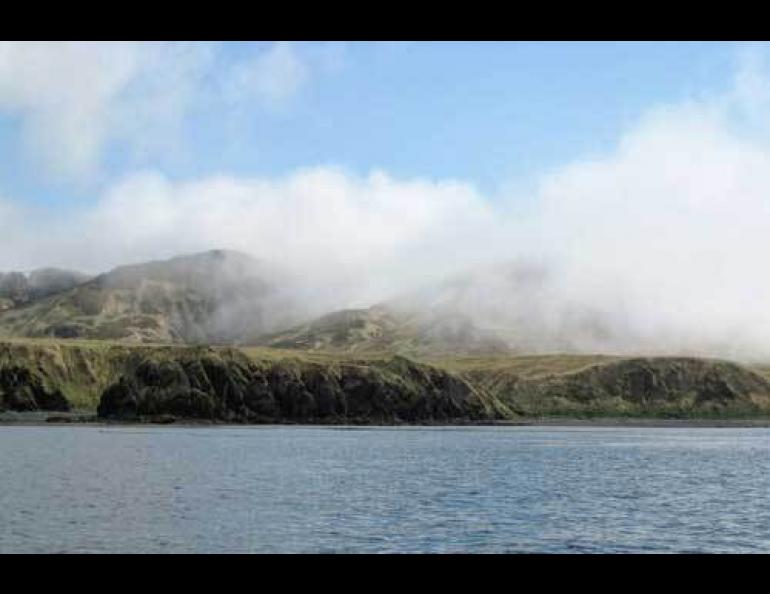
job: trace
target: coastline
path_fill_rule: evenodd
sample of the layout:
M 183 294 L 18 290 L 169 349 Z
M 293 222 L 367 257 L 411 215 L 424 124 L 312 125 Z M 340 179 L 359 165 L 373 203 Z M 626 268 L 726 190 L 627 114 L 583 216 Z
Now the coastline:
M 43 411 L 13 412 L 0 412 L 0 426 L 98 426 L 105 427 L 128 426 L 149 426 L 170 425 L 182 427 L 252 427 L 285 426 L 377 428 L 409 428 L 516 427 L 569 427 L 626 428 L 770 428 L 770 417 L 754 418 L 663 418 L 641 417 L 531 417 L 512 420 L 490 420 L 478 421 L 458 419 L 454 422 L 392 423 L 370 422 L 364 423 L 348 421 L 322 422 L 315 420 L 304 422 L 293 421 L 257 423 L 235 423 L 185 418 L 173 418 L 166 416 L 153 418 L 117 420 L 113 419 L 99 419 L 95 414 L 86 412 L 64 413 L 51 413 Z

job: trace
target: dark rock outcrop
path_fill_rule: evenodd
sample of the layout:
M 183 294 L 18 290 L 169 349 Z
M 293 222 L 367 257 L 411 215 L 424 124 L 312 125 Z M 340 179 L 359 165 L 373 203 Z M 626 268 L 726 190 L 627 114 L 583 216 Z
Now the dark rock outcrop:
M 103 418 L 124 419 L 171 415 L 182 418 L 242 422 L 319 422 L 384 423 L 445 421 L 485 418 L 488 414 L 466 383 L 447 372 L 397 357 L 391 360 L 358 365 L 351 363 L 334 366 L 304 363 L 279 362 L 261 366 L 241 357 L 208 356 L 161 361 L 145 360 L 105 390 L 98 408 L 98 415 Z
M 29 369 L 22 367 L 5 367 L 0 369 L 0 410 L 27 411 L 43 410 L 56 411 L 70 411 L 70 405 L 59 389 L 47 389 L 40 377 L 32 373 Z

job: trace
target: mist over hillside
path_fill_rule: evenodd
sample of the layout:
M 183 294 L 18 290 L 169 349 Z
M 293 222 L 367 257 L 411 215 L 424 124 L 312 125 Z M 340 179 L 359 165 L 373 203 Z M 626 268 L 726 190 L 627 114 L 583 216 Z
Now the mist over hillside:
M 365 308 L 344 309 L 358 294 L 349 287 L 336 292 L 313 285 L 311 280 L 297 278 L 245 253 L 229 250 L 214 250 L 160 261 L 121 266 L 90 279 L 80 276 L 68 283 L 48 283 L 45 291 L 26 291 L 22 299 L 10 281 L 19 278 L 26 281 L 19 286 L 37 285 L 23 275 L 6 275 L 7 295 L 18 295 L 0 316 L 0 333 L 5 336 L 108 339 L 141 342 L 231 343 L 254 344 L 314 350 L 326 349 L 356 352 L 391 351 L 419 355 L 504 353 L 509 349 L 494 331 L 478 327 L 473 317 L 478 313 L 463 309 L 451 300 L 441 304 L 400 299 L 379 302 Z
M 59 292 L 65 291 L 85 282 L 90 278 L 88 275 L 78 272 L 53 268 L 42 268 L 27 273 L 19 272 L 0 272 L 0 311 L 31 302 Z
M 5 274 L 0 279 L 7 301 L 0 322 L 0 332 L 6 336 L 88 338 L 150 342 L 227 343 L 255 344 L 312 350 L 327 349 L 353 352 L 392 351 L 415 355 L 468 354 L 499 354 L 514 349 L 520 351 L 568 350 L 597 345 L 583 341 L 587 335 L 597 339 L 602 326 L 584 327 L 593 320 L 576 317 L 571 326 L 550 318 L 555 302 L 547 294 L 554 289 L 544 268 L 515 264 L 475 271 L 356 308 L 349 308 L 350 302 L 360 302 L 365 292 L 351 285 L 335 291 L 290 274 L 264 261 L 231 249 L 211 251 L 119 267 L 95 277 L 49 270 L 28 274 Z
M 82 283 L 14 304 L 0 315 L 0 332 L 6 336 L 109 339 L 148 342 L 228 343 L 238 341 L 243 337 L 276 329 L 299 319 L 303 312 L 291 293 L 291 281 L 279 271 L 245 254 L 222 249 L 141 264 L 122 266 Z
M 380 304 L 368 308 L 348 309 L 332 312 L 308 322 L 277 333 L 256 337 L 254 343 L 270 347 L 348 353 L 378 353 L 387 352 L 416 357 L 434 357 L 458 355 L 473 355 L 477 356 L 500 355 L 511 352 L 507 344 L 494 333 L 478 327 L 471 318 L 451 312 L 395 308 L 390 304 Z
M 170 326 L 185 341 L 232 342 L 249 333 L 260 333 L 283 325 L 300 315 L 299 305 L 293 301 L 291 279 L 274 267 L 246 254 L 229 250 L 214 250 L 204 253 L 176 257 L 169 260 L 120 267 L 95 279 L 94 288 L 114 294 L 135 295 L 141 309 L 147 312 L 168 313 Z
M 302 332 L 330 313 L 355 310 L 356 323 L 378 327 L 368 308 L 384 305 L 394 318 L 392 327 L 415 328 L 415 345 L 433 335 L 467 336 L 490 333 L 518 352 L 584 352 L 713 355 L 770 360 L 770 284 L 763 274 L 770 222 L 770 133 L 765 116 L 770 106 L 770 68 L 765 49 L 737 53 L 718 84 L 642 103 L 599 136 L 585 129 L 585 144 L 567 142 L 571 132 L 553 124 L 559 115 L 544 113 L 542 118 L 509 118 L 494 107 L 500 95 L 480 94 L 490 110 L 452 105 L 458 126 L 448 128 L 434 117 L 398 119 L 403 138 L 434 142 L 436 151 L 382 152 L 379 158 L 355 152 L 292 151 L 272 139 L 281 167 L 244 160 L 250 144 L 230 146 L 231 132 L 251 129 L 236 118 L 218 143 L 201 142 L 208 154 L 189 169 L 175 170 L 165 158 L 182 158 L 182 150 L 169 150 L 98 173 L 103 157 L 132 153 L 120 140 L 126 130 L 105 132 L 115 124 L 136 125 L 137 141 L 185 111 L 182 105 L 161 100 L 164 88 L 173 94 L 198 87 L 207 77 L 183 81 L 192 71 L 169 68 L 180 56 L 168 48 L 108 44 L 95 53 L 88 45 L 5 44 L 0 110 L 19 119 L 19 136 L 7 137 L 9 156 L 17 153 L 14 143 L 25 139 L 43 157 L 85 175 L 83 188 L 58 186 L 42 167 L 23 171 L 28 180 L 16 188 L 10 177 L 0 192 L 0 270 L 28 270 L 52 265 L 98 275 L 130 263 L 150 262 L 222 247 L 251 255 L 274 272 L 233 270 L 234 284 L 204 263 L 198 278 L 167 277 L 150 264 L 131 279 L 126 270 L 87 281 L 81 276 L 42 290 L 30 285 L 33 276 L 6 274 L 0 281 L 0 332 L 7 334 L 104 337 L 132 340 L 253 341 L 267 334 L 293 332 L 299 342 L 329 344 L 347 332 L 344 314 L 339 329 Z M 352 125 L 331 134 L 316 127 L 318 147 L 345 137 L 382 150 L 373 126 L 366 135 Z M 532 124 L 532 137 L 552 159 L 529 162 L 531 143 L 502 133 L 513 122 Z M 445 141 L 450 130 L 467 130 L 485 147 L 509 145 L 496 161 L 484 151 Z M 378 342 L 352 328 L 340 345 Z M 559 96 L 550 92 L 522 108 L 522 115 Z M 484 130 L 462 123 L 481 115 L 490 117 Z M 140 63 L 154 55 L 163 66 L 145 72 Z M 418 134 L 418 127 L 438 124 L 442 134 Z M 485 161 L 482 171 L 463 168 L 466 161 Z M 155 82 L 148 87 L 128 83 L 146 75 Z M 469 89 L 453 82 L 444 98 Z M 623 89 L 615 86 L 600 94 L 606 100 Z M 307 130 L 297 126 L 300 142 L 307 146 Z M 533 98 L 516 88 L 510 99 Z M 562 138 L 574 152 L 556 151 Z M 585 111 L 580 103 L 570 102 L 567 110 Z M 437 65 L 454 73 L 455 62 Z M 491 66 L 481 62 L 468 76 Z M 89 84 L 71 83 L 85 74 Z M 199 114 L 211 113 L 205 100 Z
M 413 283 L 416 287 L 393 296 L 350 308 L 372 294 L 366 287 L 341 286 L 338 291 L 314 284 L 314 279 L 291 274 L 264 260 L 234 250 L 214 250 L 120 267 L 94 277 L 53 269 L 0 275 L 0 336 L 107 339 L 132 342 L 248 344 L 295 349 L 360 353 L 384 351 L 419 357 L 502 355 L 508 353 L 577 353 L 735 355 L 734 344 L 693 340 L 689 334 L 664 339 L 642 331 L 624 311 L 622 299 L 607 307 L 612 292 L 593 304 L 579 298 L 568 286 L 566 274 L 546 262 L 520 259 L 450 275 L 440 282 Z M 743 351 L 738 358 L 761 358 L 762 352 Z

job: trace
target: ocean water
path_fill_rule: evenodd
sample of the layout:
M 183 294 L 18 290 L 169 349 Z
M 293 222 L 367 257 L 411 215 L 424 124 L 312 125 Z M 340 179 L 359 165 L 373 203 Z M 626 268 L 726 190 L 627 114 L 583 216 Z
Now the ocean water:
M 581 428 L 527 427 L 421 428 L 101 426 L 4 426 L 0 428 L 0 552 L 261 553 L 328 552 L 350 553 L 625 552 L 770 552 L 770 428 Z

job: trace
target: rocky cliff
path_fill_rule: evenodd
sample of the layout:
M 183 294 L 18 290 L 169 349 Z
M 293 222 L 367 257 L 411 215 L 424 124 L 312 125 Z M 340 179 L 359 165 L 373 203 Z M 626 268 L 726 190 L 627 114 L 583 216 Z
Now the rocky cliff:
M 511 420 L 550 415 L 713 417 L 770 416 L 770 383 L 762 373 L 728 361 L 676 357 L 630 358 L 575 356 L 506 357 L 418 362 L 401 356 L 353 357 L 274 350 L 178 346 L 130 346 L 97 342 L 0 341 L 0 410 L 74 410 L 97 412 L 102 419 L 137 420 L 158 418 L 260 423 L 445 423 L 467 421 Z
M 501 412 L 485 408 L 468 384 L 445 371 L 397 357 L 365 364 L 347 363 L 332 365 L 286 361 L 276 362 L 256 362 L 234 352 L 223 352 L 159 362 L 146 360 L 104 390 L 98 409 L 99 417 L 125 419 L 168 415 L 184 418 L 219 420 L 235 422 L 336 422 L 357 423 L 442 422 L 465 419 L 503 418 Z

